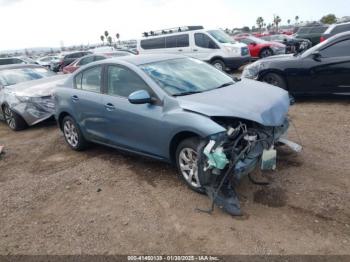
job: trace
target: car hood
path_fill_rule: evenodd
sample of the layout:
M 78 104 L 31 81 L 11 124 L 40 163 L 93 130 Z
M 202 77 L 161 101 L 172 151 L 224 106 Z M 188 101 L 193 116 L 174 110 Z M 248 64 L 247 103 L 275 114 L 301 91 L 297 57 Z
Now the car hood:
M 271 56 L 258 60 L 260 62 L 274 61 L 279 60 L 281 61 L 288 60 L 296 58 L 293 54 L 283 54 L 281 55 L 277 55 Z
M 13 93 L 17 96 L 36 97 L 49 96 L 52 94 L 53 90 L 56 86 L 58 84 L 62 81 L 64 81 L 67 77 L 67 75 L 58 75 L 50 77 L 44 78 L 43 78 L 36 80 L 35 80 L 24 82 L 14 85 L 5 88 L 10 92 Z
M 261 124 L 265 126 L 278 126 L 282 125 L 287 115 L 290 103 L 288 93 L 284 90 L 274 86 L 248 79 L 244 79 L 230 86 L 201 93 L 179 97 L 177 99 L 181 108 L 211 117 L 228 117 L 239 118 L 253 121 Z

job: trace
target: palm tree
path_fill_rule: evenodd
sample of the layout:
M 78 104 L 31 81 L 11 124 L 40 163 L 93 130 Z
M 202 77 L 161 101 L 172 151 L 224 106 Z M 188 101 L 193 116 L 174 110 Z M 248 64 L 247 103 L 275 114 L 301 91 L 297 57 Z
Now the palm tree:
M 120 39 L 120 34 L 118 33 L 117 32 L 116 37 L 117 39 L 120 44 L 119 37 Z
M 299 18 L 299 16 L 295 16 L 295 23 L 298 24 Z
M 262 28 L 264 23 L 264 19 L 262 17 L 258 17 L 256 21 L 256 23 L 258 26 L 260 32 L 261 32 L 261 28 Z
M 273 21 L 276 27 L 276 32 L 278 32 L 278 27 L 279 23 L 283 20 L 277 15 L 277 17 L 275 14 Z
M 105 39 L 104 35 L 101 35 L 100 38 L 103 43 L 104 46 L 104 39 Z
M 112 37 L 110 36 L 108 36 L 107 39 L 108 44 L 111 46 L 113 41 Z

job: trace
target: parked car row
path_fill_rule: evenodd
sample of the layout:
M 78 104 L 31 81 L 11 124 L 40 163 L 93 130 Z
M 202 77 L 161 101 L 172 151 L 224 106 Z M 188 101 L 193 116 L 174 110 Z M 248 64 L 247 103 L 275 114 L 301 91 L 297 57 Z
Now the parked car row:
M 292 95 L 298 95 L 337 94 L 345 94 L 350 95 L 350 31 L 336 35 L 309 49 L 302 53 L 293 55 L 285 55 L 266 58 L 258 61 L 246 67 L 243 72 L 242 77 L 263 81 L 282 88 L 289 91 Z

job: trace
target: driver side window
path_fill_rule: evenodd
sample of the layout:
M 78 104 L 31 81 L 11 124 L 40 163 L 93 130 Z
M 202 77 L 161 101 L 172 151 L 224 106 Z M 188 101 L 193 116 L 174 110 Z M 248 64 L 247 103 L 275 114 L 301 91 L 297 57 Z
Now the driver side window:
M 350 40 L 344 40 L 328 47 L 320 51 L 320 54 L 324 57 L 326 58 L 335 57 L 350 56 Z
M 108 66 L 108 75 L 107 94 L 110 95 L 119 96 L 127 98 L 130 94 L 136 91 L 142 90 L 146 90 L 152 95 L 153 93 L 144 81 L 134 72 L 129 69 L 123 67 L 115 66 Z

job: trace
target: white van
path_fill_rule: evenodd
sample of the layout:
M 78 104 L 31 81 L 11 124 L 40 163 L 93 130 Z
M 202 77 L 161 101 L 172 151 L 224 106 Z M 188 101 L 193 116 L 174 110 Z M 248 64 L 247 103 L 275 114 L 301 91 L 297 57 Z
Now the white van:
M 213 65 L 220 70 L 234 70 L 249 62 L 251 59 L 248 47 L 245 44 L 236 42 L 222 30 L 206 30 L 201 26 L 188 26 L 172 29 L 168 29 L 155 32 L 144 33 L 144 38 L 137 41 L 137 49 L 140 54 L 160 54 L 164 53 L 171 54 L 180 54 L 185 55 L 205 61 Z

